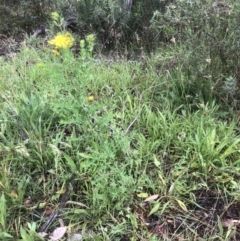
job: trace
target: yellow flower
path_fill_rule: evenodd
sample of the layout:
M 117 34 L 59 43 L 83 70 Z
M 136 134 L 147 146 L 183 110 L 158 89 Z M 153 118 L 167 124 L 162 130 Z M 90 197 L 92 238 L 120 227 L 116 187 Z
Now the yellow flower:
M 54 55 L 59 56 L 60 55 L 58 51 L 55 49 L 53 49 L 52 52 Z
M 89 95 L 91 96 L 88 96 L 88 101 L 93 101 L 94 100 L 94 96 L 93 95 Z
M 35 65 L 39 68 L 41 68 L 45 65 L 44 64 L 40 62 Z
M 53 46 L 57 49 L 61 49 L 60 48 L 64 49 L 72 47 L 74 43 L 74 39 L 72 35 L 68 32 L 64 33 L 58 33 L 52 40 L 48 41 L 49 44 Z

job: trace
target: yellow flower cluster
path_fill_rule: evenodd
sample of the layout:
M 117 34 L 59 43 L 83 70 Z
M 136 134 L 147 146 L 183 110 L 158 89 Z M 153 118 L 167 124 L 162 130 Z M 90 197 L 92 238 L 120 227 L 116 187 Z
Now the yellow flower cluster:
M 53 46 L 54 46 L 55 49 L 64 49 L 72 47 L 74 43 L 74 39 L 72 35 L 68 32 L 64 33 L 58 33 L 52 40 L 48 41 L 49 44 Z
M 89 95 L 91 96 L 88 96 L 88 101 L 90 101 L 90 102 L 94 100 L 94 96 L 93 95 Z

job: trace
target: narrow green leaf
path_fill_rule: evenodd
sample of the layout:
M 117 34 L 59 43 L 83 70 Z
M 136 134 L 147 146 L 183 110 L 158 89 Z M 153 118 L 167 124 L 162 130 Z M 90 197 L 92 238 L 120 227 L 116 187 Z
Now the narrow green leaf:
M 24 241 L 31 241 L 32 240 L 30 236 L 29 235 L 26 230 L 21 227 L 20 230 L 21 237 L 22 237 Z
M 78 153 L 78 155 L 82 157 L 87 159 L 91 159 L 92 157 L 90 155 L 83 153 Z
M 148 216 L 149 216 L 158 211 L 160 207 L 160 203 L 158 203 L 160 202 L 156 203 L 150 212 Z
M 4 231 L 6 228 L 6 208 L 7 210 L 6 204 L 6 200 L 4 194 L 3 192 L 0 199 L 0 223 L 2 226 Z
M 148 197 L 148 193 L 140 193 L 136 195 L 140 198 L 147 198 Z
M 153 160 L 156 167 L 160 167 L 161 165 L 161 163 L 157 158 L 155 154 L 153 156 Z
M 217 220 L 218 226 L 220 233 L 221 237 L 223 237 L 223 228 L 221 220 L 219 216 L 217 216 Z
M 64 152 L 64 156 L 67 162 L 67 163 L 70 167 L 72 171 L 76 171 L 77 169 L 77 168 L 74 162 L 70 156 L 65 153 Z
M 12 238 L 14 237 L 9 234 L 5 232 L 0 232 L 0 238 Z

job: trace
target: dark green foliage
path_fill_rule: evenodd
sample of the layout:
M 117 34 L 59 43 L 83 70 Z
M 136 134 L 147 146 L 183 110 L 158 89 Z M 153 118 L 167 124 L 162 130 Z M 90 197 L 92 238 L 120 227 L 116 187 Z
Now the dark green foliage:
M 154 11 L 160 8 L 163 4 L 157 0 L 145 1 L 119 1 L 121 0 L 110 1 L 106 0 L 102 1 L 91 0 L 87 1 L 82 0 L 72 4 L 72 15 L 75 14 L 77 19 L 77 27 L 74 29 L 82 34 L 92 32 L 96 33 L 101 44 L 103 44 L 104 48 L 111 49 L 113 48 L 119 50 L 124 49 L 123 45 L 126 46 L 134 46 L 135 49 L 141 47 L 150 46 L 155 40 L 149 28 L 151 19 Z M 64 17 L 68 18 L 71 13 L 68 11 L 64 11 L 69 13 Z
M 1 21 L 0 26 L 1 31 L 7 34 L 12 34 L 20 30 L 22 30 L 29 33 L 38 26 L 42 24 L 46 24 L 50 12 L 58 8 L 59 3 L 55 3 L 55 1 L 49 0 L 22 0 L 18 1 L 10 0 L 4 0 L 6 1 L 1 1 L 0 8 Z
M 195 81 L 194 85 L 199 87 L 199 82 L 202 82 L 201 79 L 205 79 L 204 89 L 207 85 L 209 89 L 209 95 L 213 94 L 218 97 L 223 101 L 232 104 L 237 98 L 236 94 L 238 89 L 239 82 L 240 44 L 239 36 L 240 32 L 239 28 L 240 8 L 240 4 L 235 1 L 220 1 L 225 4 L 221 5 L 219 1 L 196 1 L 179 1 L 166 7 L 165 13 L 155 11 L 152 21 L 152 29 L 158 32 L 157 35 L 161 36 L 161 41 L 168 44 L 175 53 L 175 63 L 171 67 L 181 68 L 183 72 L 191 73 L 191 78 Z M 235 107 L 239 106 L 235 102 Z

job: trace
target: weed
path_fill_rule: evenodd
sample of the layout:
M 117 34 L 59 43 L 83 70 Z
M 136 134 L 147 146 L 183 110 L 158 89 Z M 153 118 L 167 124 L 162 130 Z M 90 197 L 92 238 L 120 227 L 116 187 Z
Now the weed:
M 74 56 L 68 48 L 57 56 L 53 56 L 49 48 L 37 50 L 28 46 L 23 47 L 16 59 L 1 63 L 0 84 L 1 111 L 0 116 L 0 186 L 1 190 L 0 207 L 0 236 L 7 240 L 39 240 L 38 232 L 56 209 L 68 228 L 68 234 L 82 232 L 86 239 L 103 240 L 174 240 L 181 239 L 190 240 L 213 239 L 230 240 L 230 236 L 239 235 L 226 227 L 225 219 L 238 219 L 234 213 L 239 204 L 239 145 L 238 120 L 223 118 L 223 111 L 211 92 L 211 84 L 192 78 L 192 74 L 181 67 L 156 74 L 154 67 L 146 70 L 141 63 L 125 60 L 114 63 L 99 61 L 94 63 L 93 54 L 94 35 L 90 35 L 81 44 L 82 50 L 79 56 Z M 54 219 L 50 224 L 47 231 L 51 233 L 58 224 Z M 162 55 L 169 60 L 173 51 Z M 153 60 L 149 58 L 149 67 Z

